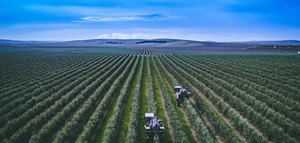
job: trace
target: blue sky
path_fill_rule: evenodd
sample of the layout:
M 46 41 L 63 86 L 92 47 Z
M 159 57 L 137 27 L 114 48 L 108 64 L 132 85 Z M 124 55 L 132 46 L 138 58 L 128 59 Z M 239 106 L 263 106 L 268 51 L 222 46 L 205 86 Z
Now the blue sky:
M 204 41 L 236 41 L 265 40 L 300 39 L 300 1 L 294 0 L 138 0 L 103 0 L 99 1 L 91 0 L 0 0 L 0 39 L 33 40 L 68 40 L 98 38 L 144 38 L 148 39 L 157 38 L 173 38 L 188 39 Z

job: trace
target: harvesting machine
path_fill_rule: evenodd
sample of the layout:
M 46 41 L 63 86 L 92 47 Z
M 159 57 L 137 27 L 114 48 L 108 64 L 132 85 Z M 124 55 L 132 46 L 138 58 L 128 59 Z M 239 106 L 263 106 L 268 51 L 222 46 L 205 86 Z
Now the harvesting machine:
M 163 121 L 160 119 L 154 116 L 154 113 L 145 113 L 145 118 L 146 122 L 145 127 L 146 139 L 146 143 L 150 143 L 154 142 L 154 138 L 157 137 L 158 137 L 159 142 L 163 142 L 164 136 L 163 138 L 164 134 L 164 130 Z
M 190 93 L 191 92 L 189 92 L 185 89 L 180 86 L 175 86 L 174 89 L 175 93 L 174 97 L 175 96 L 177 102 L 177 106 L 180 107 L 180 104 L 182 104 L 184 100 L 184 98 L 188 98 L 187 99 L 191 96 Z

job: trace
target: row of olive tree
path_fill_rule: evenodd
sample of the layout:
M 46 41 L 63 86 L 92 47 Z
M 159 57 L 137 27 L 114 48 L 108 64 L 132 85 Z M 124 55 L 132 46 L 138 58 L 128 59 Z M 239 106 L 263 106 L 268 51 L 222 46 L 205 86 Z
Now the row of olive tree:
M 40 101 L 42 102 L 37 102 L 33 107 L 26 110 L 17 118 L 12 119 L 14 120 L 9 120 L 1 130 L 1 139 L 9 138 L 12 135 L 22 127 L 28 122 L 35 117 L 51 106 L 64 95 L 70 91 L 86 79 L 88 78 L 88 76 L 84 76 L 84 72 L 83 75 L 79 78 L 75 76 L 69 79 L 71 80 L 65 79 L 64 80 L 68 82 L 64 85 L 62 85 L 55 88 L 61 88 L 56 92 L 52 91 L 54 90 L 49 90 L 38 96 L 37 99 L 33 98 L 32 100 L 37 100 L 40 98 L 45 99 Z M 19 106 L 15 109 L 21 108 L 20 110 L 30 105 L 27 104 L 23 104 Z M 96 68 L 89 73 L 90 76 L 97 72 Z M 19 111 L 14 111 L 17 112 Z
M 184 108 L 188 119 L 191 125 L 191 129 L 192 127 L 196 133 L 198 141 L 203 142 L 211 142 L 209 143 L 217 142 L 208 128 L 204 123 L 204 122 L 198 114 L 197 112 L 190 101 L 191 100 L 184 100 L 183 108 Z M 161 68 L 163 72 L 166 76 L 169 82 L 172 86 L 179 85 L 181 84 L 177 82 L 176 78 L 172 75 L 167 70 L 158 58 L 156 58 L 156 62 L 158 63 L 160 70 Z
M 111 83 L 104 87 L 103 88 L 108 90 L 105 94 L 102 92 L 97 92 L 97 94 L 99 94 L 103 96 L 101 100 L 94 110 L 94 104 L 88 105 L 86 109 L 79 110 L 78 112 L 78 116 L 85 113 L 86 112 L 90 113 L 88 114 L 86 113 L 85 117 L 74 119 L 73 123 L 74 125 L 79 124 L 81 120 L 85 119 L 87 123 L 83 126 L 82 132 L 77 140 L 77 141 L 82 142 L 88 142 L 92 140 L 91 136 L 96 134 L 97 132 L 97 128 L 102 125 L 101 123 L 104 119 L 106 116 L 106 112 L 111 106 L 112 102 L 120 90 L 120 89 L 124 83 L 123 81 L 125 80 L 130 70 L 133 65 L 133 63 L 136 59 L 136 57 L 128 56 L 130 60 L 128 64 L 128 61 L 124 62 L 126 64 L 123 64 L 121 68 L 116 71 L 112 74 L 113 79 Z M 70 125 L 65 127 L 58 135 L 55 139 L 54 142 L 60 142 L 68 140 L 72 134 L 68 134 L 68 130 L 73 129 L 71 123 Z M 94 102 L 98 100 L 94 99 L 93 99 L 89 102 Z M 92 113 L 90 112 L 93 111 Z
M 105 128 L 104 132 L 102 133 L 106 136 L 103 137 L 101 142 L 106 143 L 115 142 L 118 136 L 118 131 L 120 124 L 122 120 L 122 116 L 124 111 L 125 106 L 129 106 L 126 103 L 130 93 L 132 87 L 135 76 L 137 76 L 138 75 L 136 73 L 139 62 L 140 58 L 141 59 L 139 56 L 138 60 L 136 60 L 134 65 L 130 72 L 128 77 L 125 82 L 119 94 L 120 94 L 116 102 L 117 102 L 113 110 L 113 115 L 109 118 L 108 123 L 104 128 Z
M 47 142 L 51 137 L 54 134 L 62 127 L 64 126 L 66 120 L 76 112 L 81 105 L 91 97 L 93 96 L 94 91 L 96 91 L 100 89 L 98 88 L 105 86 L 103 81 L 107 80 L 111 74 L 115 71 L 120 64 L 121 64 L 120 59 L 116 58 L 111 64 L 103 64 L 99 66 L 100 68 L 96 71 L 99 71 L 95 74 L 90 76 L 90 81 L 85 81 L 81 83 L 80 84 L 78 88 L 81 87 L 81 88 L 77 93 L 76 92 L 74 97 L 65 97 L 60 100 L 60 102 L 56 102 L 53 106 L 55 107 L 60 105 L 62 109 L 52 118 L 47 113 L 43 114 L 42 114 L 35 119 L 37 120 L 32 122 L 33 126 L 37 128 L 43 125 L 42 127 L 37 134 L 31 137 L 30 142 Z M 56 108 L 49 108 L 48 111 L 50 112 L 54 110 Z M 49 120 L 46 124 L 42 122 L 48 121 L 47 120 L 47 118 Z M 70 93 L 66 94 L 70 96 Z
M 231 83 L 235 85 L 239 88 L 245 91 L 253 96 L 258 99 L 264 102 L 278 112 L 288 118 L 294 121 L 299 124 L 300 122 L 300 114 L 296 112 L 296 111 L 300 110 L 300 103 L 297 102 L 288 97 L 266 88 L 265 86 L 262 86 L 254 82 L 252 82 L 247 79 L 245 79 L 245 76 L 252 76 L 248 74 L 246 75 L 237 75 L 235 74 L 242 72 L 231 67 L 227 67 L 226 66 L 224 70 L 220 70 L 223 68 L 220 68 L 220 64 L 214 63 L 207 61 L 202 60 L 202 61 L 197 60 L 197 62 L 193 62 L 196 67 L 204 70 L 215 71 L 213 72 L 208 72 L 210 73 L 217 77 L 224 78 L 226 78 L 226 81 Z M 189 59 L 185 57 L 181 59 Z M 254 77 L 256 78 L 260 79 L 260 77 Z
M 260 114 L 257 113 L 254 109 L 243 102 L 237 97 L 231 94 L 222 87 L 222 85 L 215 84 L 213 81 L 209 80 L 208 81 L 208 77 L 201 76 L 201 75 L 194 71 L 193 71 L 185 66 L 184 66 L 177 64 L 178 65 L 186 71 L 188 71 L 191 77 L 195 79 L 198 83 L 196 83 L 197 86 L 202 88 L 202 92 L 206 94 L 209 97 L 218 97 L 218 95 L 222 95 L 222 99 L 223 99 L 231 106 L 236 109 L 245 117 L 261 128 L 262 132 L 266 134 L 270 140 L 278 141 L 287 140 L 293 141 L 294 140 L 284 133 L 282 129 L 265 118 Z M 217 100 L 214 101 L 216 102 L 221 100 L 220 98 Z M 226 84 L 225 80 L 221 83 Z M 277 130 L 270 130 L 271 128 Z

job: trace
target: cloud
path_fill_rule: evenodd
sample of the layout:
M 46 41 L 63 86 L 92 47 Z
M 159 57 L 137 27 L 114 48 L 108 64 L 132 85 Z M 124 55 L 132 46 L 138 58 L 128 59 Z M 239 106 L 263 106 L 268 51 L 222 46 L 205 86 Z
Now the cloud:
M 160 20 L 168 18 L 168 16 L 163 15 L 155 13 L 154 14 L 144 15 L 112 15 L 94 16 L 87 16 L 82 18 L 78 21 L 75 22 L 114 22 L 131 21 L 147 21 Z
M 201 34 L 184 34 L 176 32 L 174 32 L 174 29 L 163 30 L 155 29 L 144 29 L 144 31 L 143 32 L 129 33 L 126 32 L 122 33 L 117 32 L 113 33 L 101 34 L 97 37 L 95 38 L 102 39 L 150 39 L 165 38 L 184 39 L 197 40 L 197 37 L 206 37 L 211 35 Z M 133 30 L 135 30 L 134 28 Z
M 161 38 L 182 39 L 194 40 L 203 41 L 212 41 L 225 42 L 229 42 L 236 41 L 234 42 L 242 41 L 263 40 L 267 40 L 282 39 L 280 40 L 289 39 L 294 39 L 298 36 L 290 34 L 291 35 L 287 37 L 281 36 L 282 37 L 276 36 L 276 33 L 271 33 L 274 35 L 267 34 L 271 32 L 264 32 L 264 34 L 261 33 L 251 32 L 240 33 L 236 32 L 232 33 L 228 33 L 224 31 L 209 29 L 208 32 L 204 30 L 203 32 L 199 32 L 195 33 L 190 31 L 202 31 L 199 29 L 146 29 L 131 29 L 126 31 L 121 32 L 109 33 L 109 31 L 108 30 L 105 34 L 101 34 L 94 38 L 103 39 L 154 39 Z M 131 31 L 137 31 L 133 33 L 128 32 Z

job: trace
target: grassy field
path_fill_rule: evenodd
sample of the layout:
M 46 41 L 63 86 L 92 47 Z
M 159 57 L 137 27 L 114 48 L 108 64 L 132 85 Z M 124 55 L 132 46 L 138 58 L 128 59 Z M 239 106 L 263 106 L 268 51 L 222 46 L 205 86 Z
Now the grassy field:
M 230 53 L 208 52 L 144 50 L 115 48 L 112 53 L 108 48 L 98 49 L 65 49 L 55 50 L 39 49 L 11 50 L 7 49 L 0 51 L 0 142 L 7 143 L 13 143 L 28 142 L 32 143 L 49 142 L 103 142 L 107 143 L 116 142 L 144 142 L 145 138 L 144 121 L 144 114 L 151 111 L 163 120 L 165 128 L 164 142 L 224 142 L 229 143 L 246 142 L 257 143 L 272 142 L 281 143 L 286 142 L 293 143 L 300 142 L 300 56 L 296 54 L 244 53 Z M 174 85 L 181 85 L 192 93 L 192 97 L 185 100 L 181 108 L 177 107 L 173 89 Z

